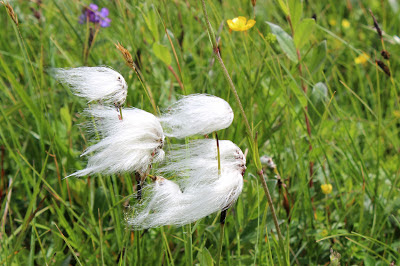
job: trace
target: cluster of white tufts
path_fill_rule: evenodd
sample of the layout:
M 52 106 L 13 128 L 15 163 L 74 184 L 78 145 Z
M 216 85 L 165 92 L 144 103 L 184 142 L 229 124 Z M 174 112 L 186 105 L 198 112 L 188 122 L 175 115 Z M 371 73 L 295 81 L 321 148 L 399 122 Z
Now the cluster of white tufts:
M 69 85 L 74 94 L 96 103 L 84 112 L 93 121 L 88 130 L 94 137 L 93 144 L 86 149 L 81 156 L 88 156 L 88 162 L 85 168 L 74 173 L 69 176 L 83 176 L 97 173 L 112 174 L 127 172 L 136 172 L 145 177 L 153 163 L 162 162 L 165 156 L 164 149 L 165 136 L 169 137 L 182 138 L 194 135 L 204 135 L 229 127 L 234 116 L 230 105 L 223 99 L 208 94 L 196 94 L 184 96 L 167 108 L 163 114 L 158 117 L 137 108 L 122 108 L 127 96 L 127 85 L 121 74 L 107 67 L 79 67 L 68 69 L 53 69 L 54 76 L 60 81 Z M 135 229 L 155 227 L 166 225 L 183 225 L 197 220 L 217 211 L 227 209 L 236 201 L 242 190 L 246 160 L 240 148 L 229 140 L 219 141 L 220 167 L 218 170 L 218 158 L 217 141 L 210 139 L 198 139 L 186 145 L 172 145 L 166 161 L 158 170 L 158 174 L 175 177 L 176 182 L 160 177 L 153 178 L 154 182 L 144 186 L 141 192 L 143 196 L 126 217 L 126 223 Z M 112 107 L 103 104 L 113 104 L 120 109 L 122 116 Z
M 167 174 L 173 176 L 180 176 L 179 184 L 185 188 L 187 183 L 191 185 L 215 181 L 209 177 L 213 177 L 218 179 L 218 162 L 217 158 L 218 154 L 216 140 L 212 139 L 199 139 L 193 141 L 186 145 L 171 145 L 171 149 L 168 154 L 165 164 L 160 168 L 158 170 L 158 174 Z M 232 142 L 228 140 L 220 140 L 219 143 L 221 169 L 230 169 L 244 172 L 246 162 L 243 154 L 240 148 Z M 191 178 L 183 178 L 189 176 Z
M 218 211 L 227 209 L 236 201 L 242 190 L 243 184 L 243 175 L 246 168 L 246 161 L 241 149 L 229 140 L 220 141 L 220 152 L 221 172 L 218 171 L 216 140 L 203 139 L 192 142 L 186 147 L 177 145 L 166 155 L 170 160 L 166 165 L 158 170 L 159 173 L 177 174 L 177 183 L 163 178 L 157 178 L 156 182 L 145 187 L 145 196 L 143 201 L 133 206 L 133 214 L 126 217 L 127 223 L 135 229 L 141 229 L 166 225 L 182 225 L 190 223 Z
M 162 150 L 164 142 L 164 136 L 162 128 L 157 118 L 152 114 L 136 108 L 123 109 L 123 119 L 120 120 L 114 108 L 96 105 L 91 108 L 86 110 L 86 114 L 94 118 L 94 122 L 90 129 L 95 135 L 99 135 L 100 139 L 97 143 L 89 147 L 81 156 L 89 155 L 87 167 L 70 175 L 71 176 L 83 176 L 95 173 L 100 173 L 111 174 L 125 172 L 132 172 L 136 171 L 141 173 L 145 172 L 150 164 L 164 160 L 164 151 Z
M 81 97 L 86 98 L 89 102 L 98 101 L 105 103 L 111 103 L 121 107 L 126 99 L 128 86 L 121 74 L 107 67 L 77 67 L 79 68 L 61 69 L 55 69 L 53 70 L 55 78 L 64 83 L 69 85 L 74 94 Z

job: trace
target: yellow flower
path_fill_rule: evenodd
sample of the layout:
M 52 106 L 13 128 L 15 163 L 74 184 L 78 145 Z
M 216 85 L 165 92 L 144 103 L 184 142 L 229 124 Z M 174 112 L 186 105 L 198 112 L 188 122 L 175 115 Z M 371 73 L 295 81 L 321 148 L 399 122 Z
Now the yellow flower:
M 347 19 L 343 19 L 341 23 L 341 24 L 344 29 L 348 29 L 350 27 L 350 23 Z
M 337 23 L 335 19 L 331 19 L 330 18 L 329 23 L 331 26 L 336 26 Z
M 321 187 L 322 192 L 325 194 L 330 194 L 332 191 L 332 185 L 330 184 L 322 184 Z
M 365 65 L 368 61 L 370 57 L 365 53 L 360 54 L 358 57 L 357 56 L 354 60 L 355 64 L 360 64 Z
M 234 31 L 245 31 L 249 29 L 255 25 L 256 21 L 252 19 L 247 20 L 245 17 L 240 16 L 231 20 L 227 20 L 227 23 L 230 29 Z

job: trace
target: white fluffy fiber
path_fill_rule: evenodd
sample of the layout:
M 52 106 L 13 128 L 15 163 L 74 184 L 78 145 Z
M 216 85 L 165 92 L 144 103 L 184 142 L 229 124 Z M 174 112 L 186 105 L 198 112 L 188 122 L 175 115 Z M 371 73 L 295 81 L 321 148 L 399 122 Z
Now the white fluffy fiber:
M 125 101 L 127 94 L 127 89 L 128 87 L 122 75 L 112 69 L 105 67 L 77 67 L 79 68 L 61 69 L 53 69 L 54 76 L 61 82 L 69 85 L 75 95 L 85 98 L 90 102 L 95 101 L 100 101 L 106 103 L 112 103 L 121 106 Z
M 170 106 L 160 118 L 166 136 L 171 137 L 182 138 L 193 135 L 200 134 L 204 135 L 230 126 L 233 120 L 234 114 L 229 104 L 224 100 L 215 96 L 204 94 L 194 94 L 192 95 L 185 96 Z
M 227 169 L 222 171 L 222 173 L 218 178 L 210 177 L 215 180 L 210 184 L 200 184 L 196 186 L 189 186 L 182 192 L 177 184 L 169 180 L 160 177 L 156 182 L 145 187 L 146 194 L 143 202 L 134 206 L 134 213 L 126 218 L 127 224 L 134 229 L 142 229 L 162 226 L 165 225 L 172 225 L 181 226 L 193 222 L 220 210 L 228 209 L 238 198 L 243 188 L 243 178 L 240 172 Z
M 237 199 L 242 191 L 243 183 L 243 177 L 246 162 L 242 151 L 233 143 L 226 140 L 220 141 L 221 175 L 218 174 L 218 170 L 216 144 L 215 140 L 204 139 L 206 140 L 197 140 L 191 143 L 187 147 L 173 146 L 178 150 L 174 150 L 168 154 L 172 160 L 159 170 L 166 173 L 171 172 L 178 175 L 178 180 L 175 182 L 159 177 L 155 183 L 147 185 L 144 189 L 144 197 L 142 202 L 137 204 L 133 208 L 133 214 L 126 218 L 128 225 L 135 229 L 139 229 L 155 227 L 166 225 L 175 225 L 179 226 L 193 222 L 220 210 L 223 210 L 231 206 Z
M 119 120 L 118 113 L 115 108 L 96 105 L 91 108 L 86 110 L 87 114 L 94 117 L 95 123 L 92 130 L 99 133 L 101 139 L 99 142 L 89 147 L 82 155 L 89 155 L 87 167 L 70 175 L 71 176 L 82 176 L 95 173 L 113 174 L 114 173 L 138 171 L 145 172 L 151 163 L 163 160 L 164 156 L 163 146 L 164 140 L 163 130 L 157 118 L 152 114 L 136 108 L 122 109 L 123 120 Z
M 178 181 L 180 185 L 186 187 L 187 184 L 191 185 L 195 183 L 208 182 L 210 181 L 210 176 L 217 178 L 218 171 L 217 150 L 216 140 L 212 139 L 200 139 L 192 141 L 186 145 L 171 145 L 171 149 L 167 154 L 165 164 L 157 170 L 160 175 L 169 175 L 182 177 Z M 244 173 L 246 166 L 246 161 L 243 153 L 237 145 L 228 140 L 219 140 L 221 169 L 226 169 L 236 170 Z M 188 176 L 191 178 L 182 178 Z

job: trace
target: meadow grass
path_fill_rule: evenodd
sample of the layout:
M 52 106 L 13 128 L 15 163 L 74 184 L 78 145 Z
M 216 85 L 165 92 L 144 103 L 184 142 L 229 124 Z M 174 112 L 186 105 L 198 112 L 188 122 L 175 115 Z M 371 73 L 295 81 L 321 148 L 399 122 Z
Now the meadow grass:
M 243 191 L 237 202 L 228 212 L 224 229 L 220 264 L 225 265 L 330 264 L 384 265 L 400 263 L 400 157 L 399 60 L 400 45 L 393 36 L 400 32 L 399 8 L 391 1 L 275 1 L 257 0 L 254 10 L 250 0 L 214 1 L 206 0 L 205 4 L 224 64 L 236 89 L 252 131 L 249 135 L 238 103 L 216 58 L 210 41 L 201 1 L 124 1 L 94 1 L 98 6 L 110 9 L 111 27 L 98 29 L 92 44 L 88 45 L 91 24 L 78 24 L 79 16 L 89 1 L 11 1 L 18 25 L 0 4 L 0 169 L 0 265 L 90 265 L 94 264 L 121 265 L 213 265 L 218 261 L 220 229 L 218 212 L 184 227 L 167 226 L 141 231 L 131 231 L 124 222 L 126 206 L 134 203 L 135 173 L 108 176 L 98 175 L 82 178 L 63 178 L 86 165 L 85 159 L 78 157 L 91 141 L 80 124 L 86 122 L 80 114 L 88 104 L 51 77 L 50 68 L 107 65 L 121 73 L 129 85 L 126 105 L 157 113 L 183 94 L 208 93 L 228 100 L 235 114 L 233 125 L 218 132 L 219 139 L 229 139 L 248 152 Z M 263 165 L 263 175 L 271 195 L 283 238 L 284 252 L 279 247 L 277 231 L 259 177 L 259 156 L 271 156 L 277 167 L 275 171 Z M 257 20 L 255 26 L 245 32 L 230 32 L 226 21 L 240 15 Z M 282 44 L 266 22 L 277 25 L 291 37 L 284 41 L 295 43 L 294 50 Z M 132 54 L 138 73 L 129 68 L 115 45 L 119 42 Z M 375 29 L 369 8 L 384 32 L 382 42 Z M 371 58 L 357 65 L 355 59 L 364 52 Z M 382 61 L 391 72 L 390 78 L 374 60 Z M 332 184 L 332 193 L 324 195 L 321 184 Z M 383 48 L 392 55 L 387 61 L 380 55 Z

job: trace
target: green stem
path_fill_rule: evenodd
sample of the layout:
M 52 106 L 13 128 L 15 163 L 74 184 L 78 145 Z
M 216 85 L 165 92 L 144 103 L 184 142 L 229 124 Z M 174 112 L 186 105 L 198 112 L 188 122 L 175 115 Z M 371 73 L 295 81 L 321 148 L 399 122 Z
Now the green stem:
M 123 120 L 122 112 L 122 108 L 120 105 L 119 110 L 120 116 L 120 120 Z
M 246 128 L 250 143 L 250 147 L 253 151 L 255 163 L 257 168 L 257 172 L 259 176 L 262 185 L 269 204 L 276 229 L 278 235 L 279 243 L 284 259 L 284 263 L 286 266 L 286 258 L 282 235 L 280 230 L 279 225 L 275 211 L 270 193 L 263 175 L 260 159 L 258 155 L 257 143 L 253 137 L 253 133 L 244 110 L 241 102 L 235 87 L 227 69 L 226 68 L 220 54 L 215 36 L 206 11 L 205 1 L 201 0 L 202 6 L 203 11 L 206 23 L 209 37 L 211 41 L 213 48 L 214 55 L 216 58 L 222 70 L 224 75 L 235 98 L 239 106 L 243 119 L 244 119 Z
M 193 261 L 192 244 L 192 237 L 191 224 L 188 224 L 186 228 L 187 228 L 187 232 L 185 233 L 184 231 L 184 234 L 186 234 L 185 241 L 186 249 L 185 247 L 186 261 L 186 265 L 191 266 L 193 265 Z
M 216 264 L 218 266 L 220 265 L 220 262 L 222 250 L 224 235 L 224 227 L 225 223 L 221 223 L 220 226 L 220 234 L 218 246 L 218 251 L 217 255 Z
M 296 47 L 296 51 L 298 62 L 298 70 L 300 77 L 301 87 L 305 95 L 306 94 L 308 89 L 307 86 L 304 81 L 303 77 L 302 64 L 300 50 Z M 313 147 L 312 149 L 312 144 L 311 140 L 312 136 L 311 127 L 309 119 L 308 108 L 308 102 L 307 104 L 304 108 L 304 113 L 307 132 L 309 138 L 308 143 L 309 141 L 309 154 L 311 154 Z M 313 187 L 313 176 L 314 174 L 313 170 L 314 166 L 314 162 L 310 160 L 309 165 L 309 174 L 310 176 L 309 187 Z M 289 25 L 291 29 L 293 39 L 295 34 L 290 15 L 287 18 Z M 313 200 L 312 198 L 311 201 Z
M 219 139 L 217 133 L 215 132 L 216 141 L 217 149 L 217 153 L 218 169 L 218 175 L 220 178 L 221 174 L 221 163 L 220 154 Z
M 140 232 L 142 231 L 136 231 L 134 232 L 134 236 L 136 239 L 136 246 L 137 258 L 137 262 L 139 266 L 141 263 L 141 256 L 140 252 L 141 254 L 140 241 Z
M 261 170 L 259 171 L 257 171 L 257 173 L 262 181 L 262 185 L 267 198 L 268 204 L 269 204 L 274 223 L 278 236 L 279 240 L 279 244 L 280 248 L 283 253 L 284 259 L 284 264 L 286 264 L 286 257 L 285 250 L 283 242 L 283 240 L 276 214 L 272 199 L 268 188 L 264 178 L 263 175 L 263 171 Z

